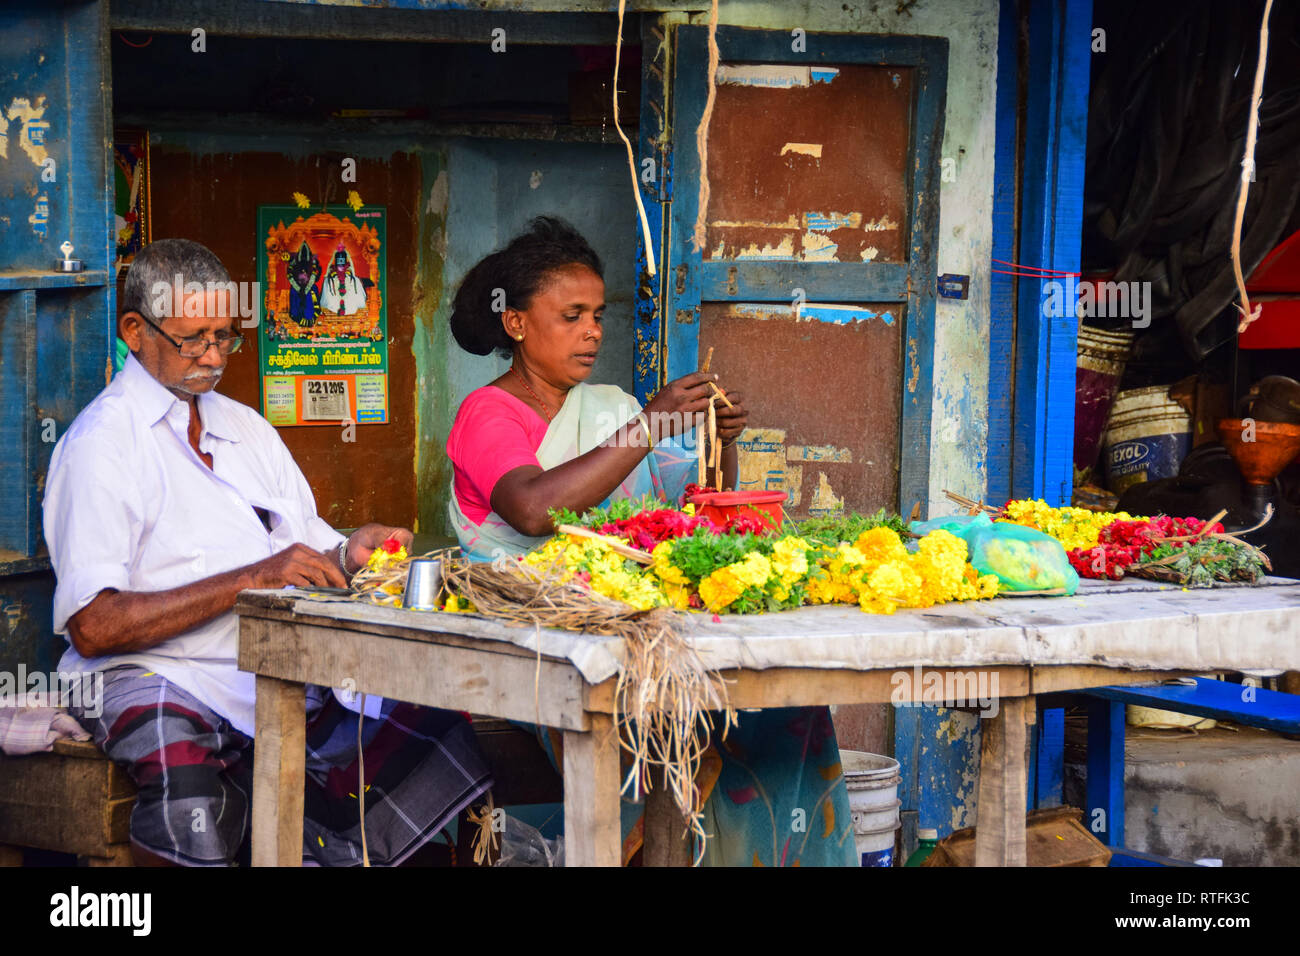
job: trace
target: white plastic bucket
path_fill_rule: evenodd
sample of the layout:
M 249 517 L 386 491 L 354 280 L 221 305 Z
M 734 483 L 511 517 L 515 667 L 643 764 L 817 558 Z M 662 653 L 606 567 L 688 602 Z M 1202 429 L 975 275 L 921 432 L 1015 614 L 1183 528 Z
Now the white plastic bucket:
M 898 762 L 891 757 L 856 751 L 840 751 L 841 763 L 847 789 L 856 848 L 862 866 L 892 867 L 896 831 L 899 825 L 897 789 L 900 779 Z

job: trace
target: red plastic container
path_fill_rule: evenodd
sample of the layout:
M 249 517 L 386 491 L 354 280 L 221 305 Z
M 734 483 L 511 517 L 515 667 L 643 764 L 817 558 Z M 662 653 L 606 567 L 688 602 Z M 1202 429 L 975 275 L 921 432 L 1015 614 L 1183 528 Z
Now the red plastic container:
M 788 498 L 787 493 L 782 491 L 726 491 L 722 492 L 700 492 L 688 499 L 696 506 L 696 513 L 721 526 L 737 515 L 743 513 L 752 513 L 771 528 L 778 529 L 782 526 L 783 514 L 782 506 Z

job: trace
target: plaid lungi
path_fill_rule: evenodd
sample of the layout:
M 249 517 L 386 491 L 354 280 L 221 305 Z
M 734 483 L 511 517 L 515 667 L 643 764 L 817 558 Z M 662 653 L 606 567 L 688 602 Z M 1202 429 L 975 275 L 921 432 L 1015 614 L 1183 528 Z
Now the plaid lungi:
M 163 678 L 134 665 L 105 669 L 100 715 L 94 719 L 70 708 L 108 757 L 125 765 L 139 789 L 130 824 L 132 842 L 164 858 L 186 865 L 227 865 L 241 857 L 250 819 L 254 741 L 190 694 Z M 362 734 L 365 760 L 365 835 L 371 864 L 396 865 L 434 837 L 465 807 L 491 787 L 492 781 L 469 721 L 459 713 L 385 700 L 380 718 L 364 718 Z M 304 811 L 304 861 L 328 865 L 359 865 L 362 859 L 357 766 L 357 714 L 343 707 L 328 688 L 307 685 L 306 780 Z

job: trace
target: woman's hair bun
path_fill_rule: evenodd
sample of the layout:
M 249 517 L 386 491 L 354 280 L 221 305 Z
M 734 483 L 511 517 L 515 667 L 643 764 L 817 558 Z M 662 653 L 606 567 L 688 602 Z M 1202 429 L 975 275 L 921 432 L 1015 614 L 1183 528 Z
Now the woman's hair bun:
M 576 264 L 585 266 L 603 278 L 603 264 L 588 242 L 571 224 L 557 217 L 542 216 L 531 220 L 526 231 L 515 237 L 506 247 L 487 256 L 468 271 L 456 293 L 450 318 L 452 334 L 462 348 L 474 355 L 487 355 L 495 350 L 508 354 L 514 346 L 501 321 L 502 307 L 526 309 L 551 272 Z

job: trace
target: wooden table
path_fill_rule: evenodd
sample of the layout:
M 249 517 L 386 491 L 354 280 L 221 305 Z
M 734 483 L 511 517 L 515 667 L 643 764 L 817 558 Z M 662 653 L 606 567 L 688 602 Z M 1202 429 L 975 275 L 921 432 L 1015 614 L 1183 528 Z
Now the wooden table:
M 995 715 L 983 719 L 976 847 L 978 865 L 1025 865 L 1026 745 L 1038 694 L 1158 680 L 1213 669 L 1300 668 L 1300 583 L 1272 587 L 1198 592 L 1140 584 L 1083 591 L 1072 599 L 997 599 L 875 617 L 849 608 L 815 608 L 711 623 L 700 615 L 695 647 L 728 678 L 731 703 L 737 708 L 922 701 L 927 680 L 968 681 L 978 671 L 1000 702 Z M 620 863 L 619 752 L 613 726 L 615 678 L 593 679 L 592 647 L 606 654 L 611 640 L 514 627 L 469 616 L 399 611 L 359 604 L 312 600 L 291 591 L 246 591 L 240 598 L 239 667 L 258 675 L 252 849 L 254 866 L 301 864 L 305 742 L 304 683 L 347 688 L 410 702 L 544 725 L 562 730 L 566 864 L 615 866 Z M 673 858 L 673 853 L 657 852 L 648 826 L 646 860 Z M 560 654 L 545 646 L 549 634 L 559 641 Z

